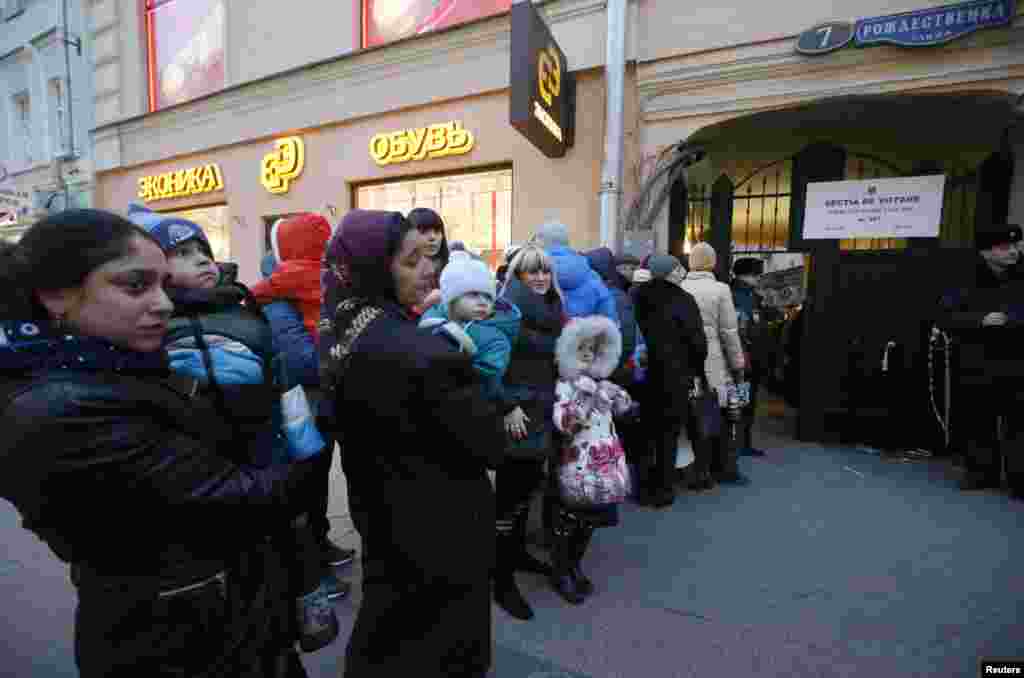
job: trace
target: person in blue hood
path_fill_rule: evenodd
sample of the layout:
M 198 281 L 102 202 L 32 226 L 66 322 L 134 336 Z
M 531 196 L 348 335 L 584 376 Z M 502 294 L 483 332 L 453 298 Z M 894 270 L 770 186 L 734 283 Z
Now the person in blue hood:
M 566 312 L 570 318 L 585 317 L 595 315 L 601 315 L 619 324 L 619 319 L 615 299 L 597 272 L 593 270 L 587 258 L 569 247 L 568 227 L 564 224 L 556 221 L 551 221 L 542 225 L 536 234 L 545 250 L 554 262 L 558 281 L 564 295 Z

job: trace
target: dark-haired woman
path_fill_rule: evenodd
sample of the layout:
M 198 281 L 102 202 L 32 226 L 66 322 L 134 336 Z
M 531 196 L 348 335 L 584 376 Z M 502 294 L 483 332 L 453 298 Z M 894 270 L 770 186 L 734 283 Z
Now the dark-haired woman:
M 76 659 L 82 678 L 133 676 L 305 676 L 293 647 L 293 614 L 282 563 L 267 549 L 262 534 L 253 527 L 290 519 L 289 496 L 301 493 L 307 472 L 305 464 L 258 469 L 234 464 L 216 451 L 232 444 L 231 432 L 186 379 L 171 376 L 161 347 L 172 306 L 163 289 L 169 268 L 160 246 L 145 231 L 115 214 L 77 209 L 52 216 L 34 225 L 17 245 L 0 249 L 0 431 L 0 494 L 22 514 L 25 527 L 43 539 L 60 559 L 69 563 L 79 600 L 76 618 Z
M 434 270 L 432 287 L 424 301 L 415 305 L 412 309 L 416 315 L 422 315 L 427 309 L 440 302 L 440 274 L 448 262 L 450 253 L 443 220 L 439 214 L 430 208 L 415 208 L 409 212 L 407 219 L 410 224 L 417 229 L 422 236 L 424 254 L 432 262 Z
M 505 440 L 501 414 L 484 399 L 469 356 L 440 336 L 421 331 L 410 308 L 422 303 L 434 283 L 435 265 L 425 250 L 425 234 L 398 213 L 355 210 L 347 215 L 328 248 L 324 297 L 339 300 L 330 330 L 338 342 L 329 352 L 323 384 L 333 391 L 351 513 L 363 545 L 363 599 L 347 649 L 345 672 L 347 678 L 414 676 L 483 678 L 491 664 L 491 621 L 489 575 L 493 561 L 494 497 L 485 469 L 500 460 Z

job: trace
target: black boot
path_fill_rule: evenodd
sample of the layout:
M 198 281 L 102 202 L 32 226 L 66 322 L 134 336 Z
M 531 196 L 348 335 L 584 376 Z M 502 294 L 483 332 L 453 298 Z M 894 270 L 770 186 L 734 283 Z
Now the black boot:
M 533 573 L 545 576 L 550 576 L 552 572 L 551 566 L 530 554 L 526 546 L 527 540 L 526 536 L 529 511 L 529 505 L 525 504 L 517 507 L 513 522 L 512 541 L 510 546 L 514 571 Z
M 577 605 L 583 602 L 584 598 L 577 589 L 576 582 L 572 575 L 573 556 L 570 551 L 571 525 L 562 515 L 556 515 L 554 525 L 552 526 L 551 545 L 553 571 L 550 577 L 550 582 L 555 591 L 570 604 Z
M 331 644 L 339 635 L 339 623 L 334 609 L 329 600 L 326 589 L 321 585 L 311 592 L 296 599 L 295 603 L 298 623 L 299 637 L 299 644 L 303 652 L 310 653 L 321 649 Z
M 732 423 L 726 426 L 718 442 L 718 450 L 720 462 L 720 470 L 715 476 L 715 480 L 720 483 L 745 486 L 751 484 L 750 479 L 740 472 L 738 465 L 737 435 L 735 430 L 736 424 Z
M 518 619 L 525 620 L 533 619 L 534 613 L 520 591 L 515 581 L 514 572 L 515 544 L 514 546 L 515 535 L 510 532 L 498 532 L 496 536 L 496 558 L 493 577 L 493 594 L 495 602 L 510 615 Z
M 571 538 L 570 547 L 571 562 L 570 567 L 570 575 L 576 586 L 576 590 L 583 596 L 589 596 L 594 592 L 593 582 L 581 571 L 581 561 L 586 552 L 592 537 L 594 528 L 589 525 L 576 525 Z

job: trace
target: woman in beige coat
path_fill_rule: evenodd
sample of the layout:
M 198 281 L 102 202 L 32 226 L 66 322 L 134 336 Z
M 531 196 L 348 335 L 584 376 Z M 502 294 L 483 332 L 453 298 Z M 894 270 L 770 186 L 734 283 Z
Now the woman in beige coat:
M 740 374 L 746 367 L 743 349 L 738 330 L 738 320 L 730 288 L 725 284 L 716 280 L 714 272 L 717 261 L 716 251 L 708 243 L 699 243 L 693 249 L 689 256 L 691 270 L 680 283 L 681 287 L 693 296 L 700 310 L 708 345 L 708 354 L 705 366 L 705 372 L 711 388 L 717 393 L 720 405 L 724 407 L 727 403 L 726 394 L 728 387 L 734 383 L 734 374 Z M 737 471 L 736 452 L 722 438 L 711 441 L 710 470 L 719 482 L 739 484 L 748 484 L 749 480 Z

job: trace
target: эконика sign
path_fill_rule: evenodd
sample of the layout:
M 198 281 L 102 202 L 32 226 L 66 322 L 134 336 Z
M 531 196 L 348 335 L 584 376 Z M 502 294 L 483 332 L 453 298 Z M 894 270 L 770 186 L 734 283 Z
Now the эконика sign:
M 803 232 L 804 239 L 895 238 L 931 238 L 939 236 L 945 183 L 945 175 L 808 183 Z

